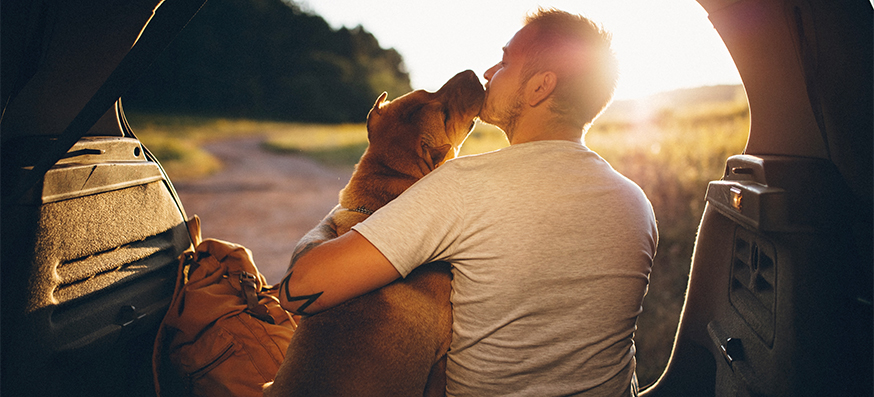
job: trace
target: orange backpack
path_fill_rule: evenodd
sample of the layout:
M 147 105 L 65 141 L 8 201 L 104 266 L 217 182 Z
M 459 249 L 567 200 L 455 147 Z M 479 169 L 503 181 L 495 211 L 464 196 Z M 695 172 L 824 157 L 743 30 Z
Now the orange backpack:
M 251 252 L 243 246 L 214 239 L 200 240 L 200 219 L 196 216 L 187 222 L 195 249 L 188 250 L 181 256 L 174 296 L 157 334 L 153 355 L 153 371 L 156 393 L 160 396 L 192 395 L 197 396 L 262 396 L 262 385 L 272 381 L 282 361 L 296 326 L 289 314 L 279 306 L 276 289 L 268 286 L 252 260 Z

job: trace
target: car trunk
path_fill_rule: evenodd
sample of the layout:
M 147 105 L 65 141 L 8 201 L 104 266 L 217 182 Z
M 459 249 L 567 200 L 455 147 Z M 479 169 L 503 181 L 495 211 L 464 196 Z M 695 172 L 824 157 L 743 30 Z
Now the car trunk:
M 811 395 L 871 395 L 872 381 L 872 66 L 872 8 L 868 1 L 700 0 L 733 57 L 746 89 L 752 121 L 745 153 L 727 159 L 723 180 L 711 182 L 706 193 L 707 204 L 699 227 L 686 299 L 669 366 L 658 382 L 642 394 L 649 396 L 735 395 L 742 396 Z
M 151 379 L 151 349 L 157 327 L 167 309 L 174 289 L 178 254 L 190 246 L 183 208 L 161 166 L 128 128 L 119 97 L 204 2 L 174 0 L 165 4 L 155 1 L 83 1 L 3 1 L 2 98 L 4 104 L 2 120 L 2 267 L 2 391 L 4 395 L 154 395 Z

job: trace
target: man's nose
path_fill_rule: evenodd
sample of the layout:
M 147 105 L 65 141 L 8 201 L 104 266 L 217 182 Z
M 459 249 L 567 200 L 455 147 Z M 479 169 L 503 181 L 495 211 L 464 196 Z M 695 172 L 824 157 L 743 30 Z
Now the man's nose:
M 499 64 L 496 64 L 490 68 L 484 73 L 483 77 L 489 82 L 492 78 L 497 69 L 498 65 Z

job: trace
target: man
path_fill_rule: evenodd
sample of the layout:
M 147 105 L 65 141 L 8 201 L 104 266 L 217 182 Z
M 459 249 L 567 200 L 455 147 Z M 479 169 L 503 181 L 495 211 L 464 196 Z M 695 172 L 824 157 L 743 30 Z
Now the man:
M 538 10 L 504 48 L 503 60 L 485 72 L 486 97 L 480 118 L 503 129 L 512 145 L 499 151 L 448 161 L 348 233 L 319 245 L 297 259 L 288 286 L 292 301 L 282 300 L 283 308 L 310 315 L 392 282 L 421 264 L 441 259 L 452 263 L 453 338 L 447 365 L 447 394 L 476 396 L 637 395 L 633 335 L 646 291 L 658 234 L 651 205 L 639 187 L 613 170 L 603 159 L 582 144 L 583 133 L 611 100 L 617 76 L 609 35 L 587 19 L 556 10 Z

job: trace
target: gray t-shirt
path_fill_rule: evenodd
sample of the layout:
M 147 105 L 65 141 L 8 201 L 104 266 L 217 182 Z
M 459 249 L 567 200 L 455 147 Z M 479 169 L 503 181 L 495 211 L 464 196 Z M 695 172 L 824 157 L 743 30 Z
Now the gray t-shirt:
M 443 259 L 452 264 L 453 337 L 447 365 L 447 394 L 461 396 L 516 396 L 603 395 L 629 395 L 636 368 L 633 335 L 647 288 L 658 234 L 651 205 L 638 186 L 614 170 L 606 161 L 580 143 L 565 141 L 539 141 L 511 146 L 495 152 L 458 158 L 446 163 L 354 228 L 377 247 L 404 277 L 421 264 Z

